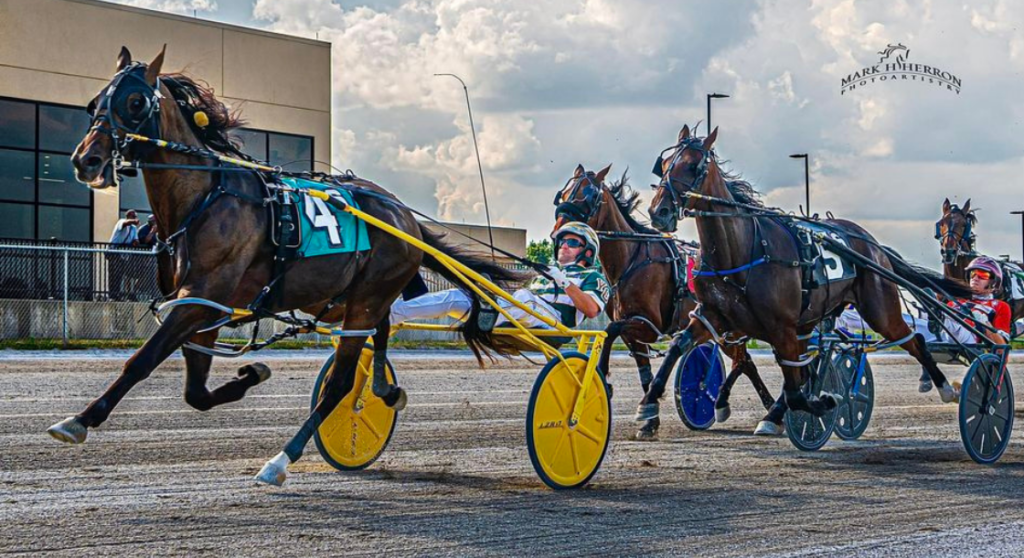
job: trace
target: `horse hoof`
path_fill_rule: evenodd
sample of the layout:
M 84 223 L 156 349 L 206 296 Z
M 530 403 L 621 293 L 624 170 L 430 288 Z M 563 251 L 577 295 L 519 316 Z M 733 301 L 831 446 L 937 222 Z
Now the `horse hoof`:
M 731 414 L 731 406 L 725 406 L 727 407 L 715 408 L 715 412 L 716 422 L 720 423 L 724 423 L 730 418 Z
M 659 403 L 651 403 L 647 404 L 639 404 L 634 420 L 638 422 L 642 422 L 656 418 L 659 414 Z
M 933 388 L 933 383 L 930 378 L 926 378 L 919 381 L 919 393 L 925 393 L 930 392 Z
M 393 386 L 392 391 L 385 400 L 385 404 L 396 411 L 401 411 L 405 409 L 408 401 L 406 391 L 402 388 L 397 386 Z
M 46 430 L 50 436 L 59 441 L 71 444 L 78 444 L 82 443 L 86 440 L 88 431 L 86 427 L 79 422 L 76 417 L 70 417 L 51 426 Z
M 641 428 L 636 433 L 633 438 L 636 441 L 657 441 L 659 437 L 657 429 L 653 429 Z
M 267 462 L 256 476 L 254 480 L 259 483 L 281 487 L 287 478 L 287 466 L 288 460 L 286 455 L 282 452 Z
M 945 403 L 959 403 L 960 395 L 959 385 L 947 383 L 938 389 L 941 400 Z
M 841 404 L 844 400 L 843 396 L 837 393 L 822 392 L 820 398 L 824 403 L 824 407 L 826 411 L 833 409 Z
M 265 364 L 260 362 L 256 362 L 239 368 L 238 373 L 238 377 L 244 377 L 253 374 L 257 377 L 257 385 L 268 380 L 272 375 L 270 367 Z
M 758 424 L 753 433 L 756 436 L 780 436 L 784 434 L 784 429 L 783 425 L 774 423 L 766 420 L 762 420 Z

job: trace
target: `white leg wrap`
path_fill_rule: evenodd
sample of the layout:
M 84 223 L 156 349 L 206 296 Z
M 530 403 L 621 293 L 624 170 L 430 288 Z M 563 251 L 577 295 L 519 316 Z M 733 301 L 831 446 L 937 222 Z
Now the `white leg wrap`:
M 287 477 L 287 467 L 291 462 L 287 455 L 283 451 L 267 462 L 255 478 L 256 482 L 278 486 L 282 486 Z

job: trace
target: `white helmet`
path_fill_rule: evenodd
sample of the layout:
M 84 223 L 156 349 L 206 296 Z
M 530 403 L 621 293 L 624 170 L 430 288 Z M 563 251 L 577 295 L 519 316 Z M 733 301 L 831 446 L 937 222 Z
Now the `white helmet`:
M 553 235 L 556 255 L 558 249 L 558 245 L 562 237 L 567 234 L 572 234 L 582 238 L 586 246 L 577 259 L 577 264 L 581 259 L 585 261 L 587 266 L 593 266 L 598 254 L 600 246 L 598 235 L 591 227 L 584 223 L 576 221 L 565 223 Z M 590 255 L 586 255 L 589 249 Z

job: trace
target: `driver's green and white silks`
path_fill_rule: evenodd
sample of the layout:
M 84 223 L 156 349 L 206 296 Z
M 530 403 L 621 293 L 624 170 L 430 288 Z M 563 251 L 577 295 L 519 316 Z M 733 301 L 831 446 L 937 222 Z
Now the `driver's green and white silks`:
M 291 194 L 293 203 L 298 206 L 302 242 L 297 251 L 297 257 L 305 258 L 369 250 L 370 245 L 366 223 L 357 218 L 328 204 L 321 200 L 305 194 Z M 340 198 L 354 207 L 359 208 L 349 192 L 324 183 L 282 176 L 281 181 L 290 187 L 321 190 L 336 198 Z
M 577 309 L 568 295 L 548 279 L 542 276 L 538 276 L 526 287 L 549 303 L 561 316 L 561 322 L 568 327 L 572 328 L 577 326 L 584 318 L 582 311 Z M 599 311 L 603 311 L 610 294 L 610 290 L 607 280 L 597 267 L 585 267 L 573 264 L 561 268 L 570 281 L 595 300 L 599 307 Z

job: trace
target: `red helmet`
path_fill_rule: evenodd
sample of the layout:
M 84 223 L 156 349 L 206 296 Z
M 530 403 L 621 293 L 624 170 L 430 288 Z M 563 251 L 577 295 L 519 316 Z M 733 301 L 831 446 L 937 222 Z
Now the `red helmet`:
M 1001 267 L 997 261 L 987 256 L 981 256 L 976 258 L 967 266 L 966 271 L 970 271 L 975 269 L 987 271 L 991 273 L 994 279 L 994 287 L 997 288 L 1001 285 L 1003 278 L 1003 273 Z

